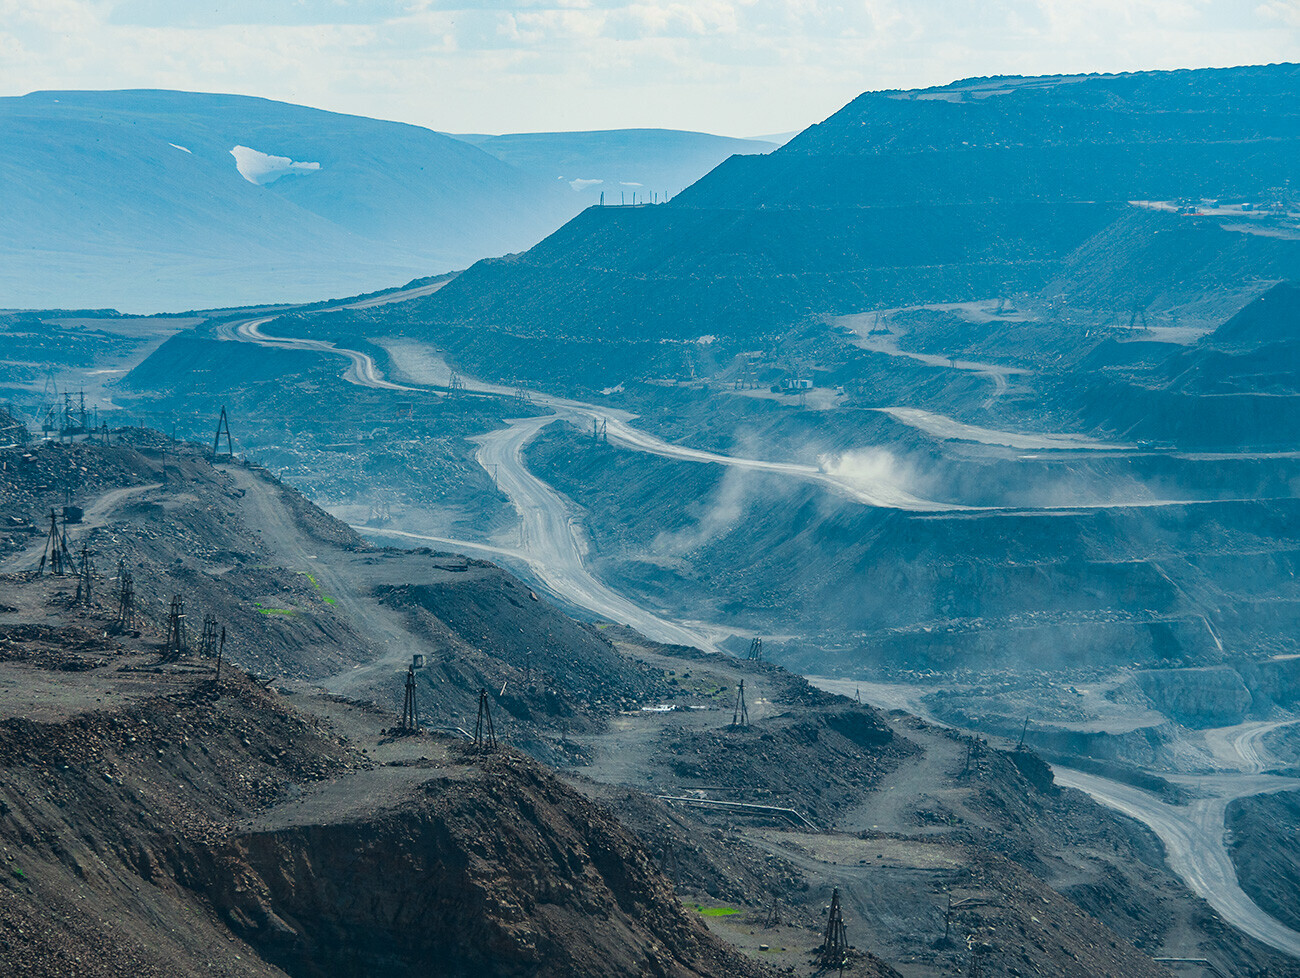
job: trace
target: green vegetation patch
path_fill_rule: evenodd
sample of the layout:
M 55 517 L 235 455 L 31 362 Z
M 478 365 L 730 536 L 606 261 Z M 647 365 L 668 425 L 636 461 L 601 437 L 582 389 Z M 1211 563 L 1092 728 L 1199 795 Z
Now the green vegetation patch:
M 304 572 L 300 572 L 313 586 L 317 591 L 324 602 L 328 605 L 335 605 L 337 600 L 323 592 L 319 583 L 311 573 Z
M 725 906 L 711 907 L 704 907 L 699 904 L 694 904 L 695 908 L 701 915 L 709 917 L 717 917 L 735 915 L 741 912 L 739 909 Z

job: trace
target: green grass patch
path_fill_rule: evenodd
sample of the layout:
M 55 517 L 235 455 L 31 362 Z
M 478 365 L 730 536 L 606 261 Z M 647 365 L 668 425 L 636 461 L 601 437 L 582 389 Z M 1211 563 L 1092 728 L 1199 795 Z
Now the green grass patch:
M 254 603 L 254 607 L 259 614 L 268 615 L 274 615 L 295 616 L 299 613 L 293 609 L 271 608 L 264 607 L 259 603 Z
M 736 908 L 723 906 L 715 907 L 706 907 L 696 904 L 695 908 L 701 915 L 709 917 L 717 917 L 734 915 L 740 913 L 740 910 Z
M 304 572 L 300 572 L 314 587 L 324 602 L 329 605 L 336 605 L 336 600 L 323 592 L 320 585 L 311 573 Z

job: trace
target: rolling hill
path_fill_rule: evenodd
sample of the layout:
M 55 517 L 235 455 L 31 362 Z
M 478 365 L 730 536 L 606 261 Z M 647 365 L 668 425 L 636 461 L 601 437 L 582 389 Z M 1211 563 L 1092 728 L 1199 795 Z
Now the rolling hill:
M 0 100 L 0 127 L 6 148 L 0 168 L 0 307 L 114 307 L 134 311 L 321 299 L 400 284 L 418 276 L 465 267 L 477 259 L 528 247 L 571 216 L 572 191 L 507 164 L 467 144 L 419 127 L 339 114 L 255 98 L 167 91 L 43 92 Z

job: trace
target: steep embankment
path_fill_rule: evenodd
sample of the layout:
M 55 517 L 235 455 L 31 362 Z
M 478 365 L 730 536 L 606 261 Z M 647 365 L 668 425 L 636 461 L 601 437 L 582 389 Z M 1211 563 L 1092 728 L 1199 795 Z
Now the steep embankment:
M 1025 662 L 1049 669 L 1216 661 L 1239 647 L 1291 652 L 1298 604 L 1293 569 L 1296 501 L 1285 499 L 1175 506 L 924 514 L 872 509 L 770 476 L 721 471 L 720 467 L 658 459 L 593 441 L 556 425 L 529 449 L 527 459 L 536 472 L 580 505 L 594 543 L 592 562 L 598 573 L 654 606 L 768 632 L 799 631 L 806 638 L 790 647 L 790 667 L 820 673 L 865 667 L 998 668 Z M 906 472 L 906 461 L 867 455 L 862 467 Z
M 448 975 L 645 973 L 673 976 L 763 973 L 717 941 L 681 906 L 638 843 L 618 823 L 519 754 L 466 748 L 457 737 L 391 736 L 395 712 L 356 705 L 286 677 L 340 673 L 356 685 L 369 666 L 378 699 L 398 695 L 412 648 L 433 652 L 441 638 L 403 636 L 404 613 L 384 614 L 387 591 L 376 594 L 376 566 L 423 579 L 444 634 L 482 627 L 484 607 L 505 598 L 511 579 L 493 567 L 425 553 L 396 566 L 291 491 L 239 465 L 213 467 L 193 450 L 147 433 L 136 444 L 7 450 L 0 513 L 10 528 L 0 611 L 0 845 L 6 868 L 0 883 L 0 971 L 41 976 L 302 975 L 425 974 L 434 955 Z M 641 674 L 600 641 L 518 588 L 523 600 L 498 625 L 497 639 L 475 636 L 458 680 L 422 669 L 421 716 L 443 717 L 524 670 L 496 659 L 533 640 L 549 674 L 542 688 L 511 694 L 518 704 L 558 701 L 594 729 L 602 720 L 601 699 Z M 73 484 L 85 521 L 71 526 L 72 546 L 93 556 L 88 600 L 78 577 L 33 574 L 43 539 L 37 515 L 64 484 Z M 174 594 L 186 600 L 190 651 L 172 655 L 165 646 Z M 197 623 L 217 616 L 229 640 L 219 678 Z M 489 697 L 499 733 L 526 736 L 539 725 L 512 716 L 503 692 Z M 230 665 L 232 658 L 285 678 L 274 691 Z M 124 575 L 134 575 L 133 621 L 119 622 Z M 371 571 L 368 587 L 347 576 L 350 560 Z M 581 659 L 581 674 L 560 670 Z
M 690 341 L 702 336 L 748 343 L 785 332 L 809 315 L 978 298 L 1040 288 L 1081 274 L 1070 263 L 1135 200 L 1265 195 L 1296 177 L 1295 105 L 1296 67 L 1287 65 L 1227 70 L 968 81 L 924 92 L 870 92 L 768 156 L 731 158 L 664 207 L 589 211 L 524 255 L 479 264 L 438 295 L 399 315 L 403 324 L 443 338 L 450 324 L 480 327 L 486 347 L 497 333 L 602 341 L 602 359 L 639 373 L 641 350 L 609 343 L 632 337 Z M 1258 272 L 1245 254 L 1277 245 L 1227 233 L 1207 239 L 1193 256 L 1222 280 L 1239 284 Z M 465 364 L 477 372 L 500 372 L 487 350 L 463 350 Z M 1122 308 L 1135 297 L 1109 295 Z
M 1160 439 L 1191 448 L 1293 451 L 1295 434 L 1300 428 L 1300 319 L 1297 315 L 1297 286 L 1291 281 L 1276 284 L 1191 347 L 1168 346 L 1135 363 L 1126 361 L 1123 349 L 1113 344 L 1097 348 L 1087 362 L 1093 369 L 1063 381 L 1062 388 L 1080 414 L 1091 424 L 1102 424 L 1130 438 Z M 1260 275 L 1300 276 L 1300 238 L 1268 246 L 1275 252 L 1284 250 L 1289 264 L 1257 262 Z
M 41 687 L 45 676 L 61 675 L 57 699 L 27 721 L 27 694 L 8 695 L 0 705 L 0 840 L 7 862 L 0 905 L 0 962 L 32 975 L 296 975 L 424 974 L 433 955 L 445 974 L 595 975 L 619 972 L 688 975 L 757 973 L 691 921 L 634 839 L 609 816 L 566 789 L 534 764 L 510 753 L 483 755 L 429 738 L 365 752 L 347 743 L 358 731 L 314 718 L 312 701 L 269 694 L 229 669 L 218 688 L 206 671 L 148 667 L 157 657 L 57 629 L 36 635 L 6 628 L 1 671 L 9 684 Z M 362 711 L 353 722 L 377 730 L 387 717 Z
M 1227 810 L 1227 827 L 1232 839 L 1232 856 L 1242 888 L 1265 910 L 1290 927 L 1300 928 L 1300 858 L 1293 844 L 1295 827 L 1300 822 L 1300 794 L 1287 792 L 1241 799 L 1232 803 Z

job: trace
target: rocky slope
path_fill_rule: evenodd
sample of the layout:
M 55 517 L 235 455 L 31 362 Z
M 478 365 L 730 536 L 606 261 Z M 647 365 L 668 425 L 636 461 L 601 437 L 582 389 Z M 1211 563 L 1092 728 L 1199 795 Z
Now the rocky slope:
M 1293 928 L 1300 927 L 1300 860 L 1293 844 L 1294 829 L 1300 816 L 1300 796 L 1293 791 L 1238 800 L 1228 808 L 1227 825 L 1233 841 L 1232 855 L 1242 888 L 1262 907 Z
M 24 569 L 40 531 L 11 540 L 0 612 L 0 841 L 6 865 L 0 888 L 0 970 L 37 975 L 250 975 L 425 974 L 486 974 L 759 974 L 763 972 L 716 940 L 683 908 L 633 836 L 534 762 L 507 749 L 480 753 L 453 738 L 386 736 L 395 716 L 281 680 L 280 692 L 251 680 L 231 659 L 287 676 L 345 672 L 376 655 L 349 624 L 326 625 L 332 606 L 310 579 L 295 581 L 276 562 L 276 525 L 249 526 L 252 513 L 225 508 L 248 498 L 225 473 L 175 445 L 167 490 L 147 447 L 43 447 L 6 473 L 5 518 L 43 506 L 50 475 L 85 469 L 102 481 L 79 488 L 94 499 L 79 530 L 102 568 L 122 548 L 138 581 L 136 629 L 117 629 L 113 584 L 99 571 L 90 604 L 75 602 L 75 577 L 35 576 Z M 219 680 L 209 656 L 161 656 L 165 595 L 183 589 L 205 614 L 219 612 L 232 637 Z M 362 547 L 344 527 L 286 493 L 277 496 L 304 538 L 319 548 Z M 279 610 L 251 602 L 244 587 L 277 581 Z M 569 654 L 580 654 L 582 632 L 562 636 Z
M 1241 286 L 1266 267 L 1297 272 L 1293 236 L 1243 233 L 1251 224 L 1219 218 L 1197 224 L 1195 247 L 1171 250 L 1148 233 L 1132 238 L 1132 201 L 1217 199 L 1274 205 L 1294 173 L 1294 65 L 1234 69 L 1021 79 L 975 79 L 928 91 L 868 93 L 767 156 L 732 158 L 663 207 L 590 209 L 524 255 L 480 263 L 435 297 L 391 315 L 404 326 L 442 339 L 451 324 L 516 336 L 600 340 L 603 361 L 618 361 L 633 377 L 644 368 L 632 339 L 689 342 L 706 335 L 753 350 L 817 314 L 839 314 L 925 303 L 966 301 L 1019 292 L 1090 292 L 1112 307 L 1146 306 L 1152 282 L 1175 286 L 1187 276 L 1132 274 L 1136 267 L 1170 263 L 1230 286 Z M 465 353 L 467 368 L 490 374 L 492 358 Z M 1083 280 L 1127 275 L 1134 281 L 1084 287 Z M 1116 240 L 1122 241 L 1137 261 L 1115 261 Z

